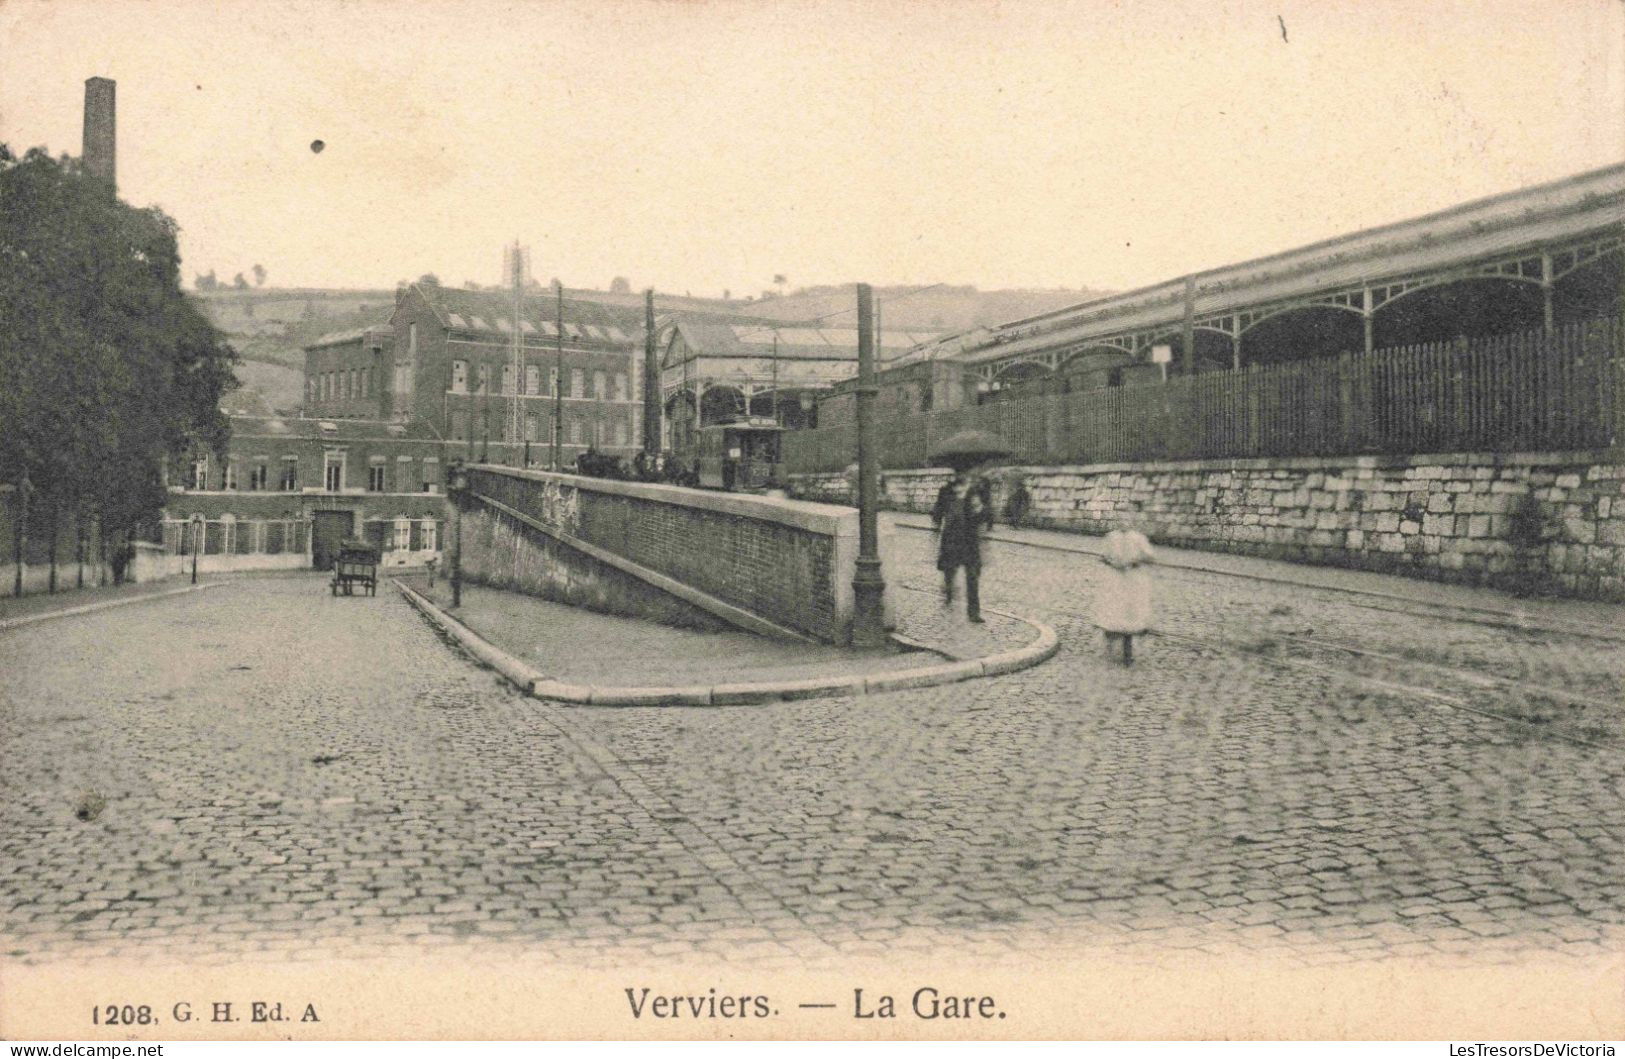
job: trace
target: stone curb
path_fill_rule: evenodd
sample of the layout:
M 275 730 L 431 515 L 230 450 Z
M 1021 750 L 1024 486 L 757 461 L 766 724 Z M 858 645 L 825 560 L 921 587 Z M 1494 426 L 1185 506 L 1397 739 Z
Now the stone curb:
M 196 585 L 188 585 L 178 588 L 91 603 L 64 609 L 0 620 L 0 631 L 51 619 L 91 613 L 120 606 L 136 604 L 219 587 L 219 581 Z
M 427 619 L 530 696 L 571 704 L 600 706 L 741 705 L 836 695 L 856 695 L 928 687 L 1011 673 L 1040 664 L 1057 653 L 1060 639 L 1053 628 L 1042 622 L 989 608 L 989 612 L 1030 625 L 1038 635 L 1023 647 L 975 659 L 865 675 L 841 675 L 795 680 L 678 686 L 588 686 L 565 683 L 546 675 L 495 647 L 420 594 L 396 579 L 395 586 Z

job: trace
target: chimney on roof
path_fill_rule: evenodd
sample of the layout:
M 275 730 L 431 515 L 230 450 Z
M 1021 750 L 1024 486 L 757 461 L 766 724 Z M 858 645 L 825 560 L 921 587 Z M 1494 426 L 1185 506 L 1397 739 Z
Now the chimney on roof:
M 86 172 L 97 179 L 105 182 L 109 188 L 116 191 L 116 134 L 115 111 L 116 81 L 100 77 L 91 77 L 85 83 L 82 162 Z

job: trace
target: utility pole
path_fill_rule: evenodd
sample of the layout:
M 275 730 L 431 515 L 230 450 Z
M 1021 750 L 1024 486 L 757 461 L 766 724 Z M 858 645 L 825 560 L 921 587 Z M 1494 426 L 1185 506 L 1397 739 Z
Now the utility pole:
M 772 355 L 772 368 L 771 407 L 775 424 L 780 424 L 779 408 L 778 347 L 778 331 L 776 327 L 773 332 Z
M 859 550 L 853 579 L 854 607 L 851 637 L 852 647 L 879 648 L 886 643 L 883 608 L 885 583 L 882 576 L 877 537 L 878 471 L 873 433 L 873 402 L 877 389 L 874 378 L 874 339 L 872 291 L 868 284 L 858 284 L 858 384 L 856 388 L 857 450 L 859 477 Z
M 660 451 L 660 431 L 662 406 L 660 373 L 655 332 L 654 294 L 653 287 L 645 291 L 645 343 L 643 373 L 643 448 L 647 468 L 652 472 Z
M 522 326 L 523 268 L 522 250 L 516 239 L 512 251 L 511 265 L 513 293 L 513 336 L 510 375 L 510 419 L 507 439 L 510 444 L 519 440 L 522 435 L 521 391 L 523 387 L 524 369 Z
M 684 432 L 683 445 L 685 459 L 692 449 L 693 435 L 699 416 L 699 403 L 698 394 L 694 396 L 691 409 L 689 404 L 690 394 L 690 365 L 695 354 L 693 348 L 687 348 L 683 362 L 683 404 Z M 674 436 L 673 450 L 678 448 L 677 441 Z
M 562 390 L 564 381 L 563 370 L 563 288 L 561 282 L 556 289 L 556 338 L 554 384 L 554 400 L 552 468 L 555 472 L 561 470 L 561 449 L 563 434 L 562 410 Z
M 1183 313 L 1181 333 L 1182 337 L 1182 355 L 1185 376 L 1190 377 L 1196 375 L 1196 359 L 1194 325 L 1195 283 L 1195 275 L 1188 275 L 1184 281 Z

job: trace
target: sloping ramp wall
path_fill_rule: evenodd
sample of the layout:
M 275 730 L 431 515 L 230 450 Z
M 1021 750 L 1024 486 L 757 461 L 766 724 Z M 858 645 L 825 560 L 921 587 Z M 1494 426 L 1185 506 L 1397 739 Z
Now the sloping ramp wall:
M 848 641 L 852 614 L 852 579 L 858 547 L 858 515 L 853 509 L 793 500 L 595 478 L 478 464 L 469 469 L 469 490 L 464 502 L 464 574 L 472 580 L 595 609 L 685 625 L 729 624 L 762 633 L 837 643 Z

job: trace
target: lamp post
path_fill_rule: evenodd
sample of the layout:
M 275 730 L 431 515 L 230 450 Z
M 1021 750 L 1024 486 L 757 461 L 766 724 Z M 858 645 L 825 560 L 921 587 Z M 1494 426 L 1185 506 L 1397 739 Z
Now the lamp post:
M 191 582 L 194 586 L 197 582 L 199 555 L 201 548 L 203 535 L 206 530 L 206 522 L 201 514 L 196 514 L 191 517 L 192 539 L 192 559 Z
M 451 578 L 454 609 L 460 607 L 461 597 L 462 507 L 467 483 L 467 476 L 464 461 L 461 457 L 452 459 L 449 468 L 449 489 L 454 507 L 454 537 L 451 561 Z
M 30 494 L 33 488 L 29 478 L 25 473 L 18 485 L 15 504 L 15 520 L 13 536 L 14 566 L 14 596 L 20 598 L 23 593 L 23 545 L 27 530 L 28 506 Z
M 857 284 L 859 370 L 856 390 L 857 446 L 859 482 L 859 550 L 853 579 L 854 607 L 851 638 L 852 645 L 861 648 L 878 648 L 886 643 L 883 609 L 885 583 L 882 577 L 877 538 L 878 473 L 873 432 L 873 402 L 877 389 L 874 379 L 874 339 L 872 290 L 868 284 Z

